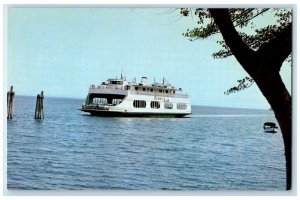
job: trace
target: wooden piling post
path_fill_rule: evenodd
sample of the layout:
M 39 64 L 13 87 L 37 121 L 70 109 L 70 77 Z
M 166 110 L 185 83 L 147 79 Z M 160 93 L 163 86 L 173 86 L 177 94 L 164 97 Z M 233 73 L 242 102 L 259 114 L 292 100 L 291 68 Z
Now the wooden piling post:
M 42 90 L 40 95 L 39 93 L 37 96 L 36 104 L 35 113 L 35 119 L 44 119 L 43 103 L 44 95 L 43 96 L 43 92 Z
M 7 119 L 12 119 L 13 117 L 13 102 L 14 94 L 15 94 L 13 90 L 13 86 L 11 86 L 10 89 L 11 90 L 7 92 Z

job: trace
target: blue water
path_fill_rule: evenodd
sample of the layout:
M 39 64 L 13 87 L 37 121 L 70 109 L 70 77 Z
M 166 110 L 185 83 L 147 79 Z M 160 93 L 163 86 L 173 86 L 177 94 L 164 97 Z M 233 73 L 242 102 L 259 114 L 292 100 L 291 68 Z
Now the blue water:
M 94 117 L 85 114 L 78 110 L 84 100 L 49 98 L 45 97 L 45 120 L 34 120 L 35 97 L 26 97 L 16 96 L 14 108 L 14 118 L 7 123 L 7 189 L 97 189 L 196 190 L 285 190 L 285 165 L 283 143 L 280 131 L 275 134 L 263 132 L 262 126 L 265 121 L 276 121 L 272 111 L 205 107 L 193 107 L 193 114 L 188 118 L 115 118 Z

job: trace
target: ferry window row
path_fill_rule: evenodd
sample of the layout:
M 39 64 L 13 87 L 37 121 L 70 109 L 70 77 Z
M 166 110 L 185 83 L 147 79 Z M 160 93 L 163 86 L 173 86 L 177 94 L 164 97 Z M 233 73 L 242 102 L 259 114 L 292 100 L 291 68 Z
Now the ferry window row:
M 117 105 L 121 103 L 122 101 L 122 99 L 113 99 L 112 102 L 113 105 Z
M 107 99 L 105 98 L 93 98 L 93 104 L 97 104 L 106 105 L 107 103 Z
M 108 104 L 108 102 L 107 98 L 93 98 L 92 104 L 93 102 L 93 104 L 106 105 Z M 122 101 L 122 99 L 112 99 L 112 102 L 110 102 L 114 105 L 117 105 L 121 103 Z
M 111 81 L 108 83 L 113 84 L 122 85 L 124 83 L 121 81 Z
M 142 100 L 134 100 L 133 102 L 133 106 L 136 108 L 145 108 L 146 106 L 146 101 Z
M 173 103 L 169 102 L 165 102 L 164 107 L 167 109 L 173 109 Z
M 133 102 L 133 106 L 136 108 L 146 108 L 146 101 L 142 100 L 134 100 Z M 151 101 L 150 103 L 150 107 L 154 109 L 159 109 L 160 107 L 160 102 L 158 101 Z M 168 101 L 164 103 L 164 108 L 167 109 L 173 109 L 173 103 Z M 177 103 L 177 109 L 187 109 L 187 104 L 185 103 Z
M 134 89 L 137 91 L 141 90 L 139 91 L 150 92 L 154 92 L 154 89 L 153 88 L 141 87 L 143 88 L 136 86 Z M 175 94 L 175 90 L 168 90 L 158 89 L 160 90 L 155 90 L 158 91 L 160 93 L 164 93 L 169 94 L 167 93 L 174 94 Z M 130 88 L 130 86 L 125 86 L 125 90 L 129 90 Z
M 145 100 L 134 100 L 133 102 L 133 106 L 136 108 L 146 108 L 146 104 L 147 104 Z M 107 105 L 108 103 L 108 102 L 107 98 L 93 98 L 92 104 Z M 159 101 L 151 101 L 150 103 L 150 107 L 154 109 L 159 109 L 160 107 L 161 106 Z M 164 104 L 164 108 L 167 109 L 173 109 L 173 103 L 168 101 L 167 100 Z M 185 103 L 177 103 L 177 109 L 187 109 L 187 104 Z M 112 99 L 112 105 L 117 105 L 121 103 L 122 101 L 122 99 Z
M 160 107 L 160 102 L 156 101 L 151 101 L 150 106 L 152 108 L 159 109 Z
M 177 109 L 186 109 L 187 108 L 187 104 L 185 103 L 177 103 Z

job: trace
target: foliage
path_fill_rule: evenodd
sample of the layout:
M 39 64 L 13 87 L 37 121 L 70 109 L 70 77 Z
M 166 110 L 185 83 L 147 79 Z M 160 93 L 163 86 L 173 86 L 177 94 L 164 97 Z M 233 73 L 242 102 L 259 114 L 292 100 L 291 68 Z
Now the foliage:
M 245 89 L 250 87 L 254 82 L 254 80 L 250 77 L 248 76 L 242 79 L 237 81 L 238 82 L 238 86 L 235 86 L 231 88 L 225 92 L 224 93 L 224 94 L 229 95 L 230 93 L 234 93 Z
M 264 44 L 275 38 L 277 34 L 290 24 L 292 19 L 292 13 L 291 9 L 275 8 L 233 8 L 229 9 L 229 13 L 234 26 L 236 28 L 244 43 L 248 45 L 250 49 L 256 51 Z M 211 15 L 208 9 L 202 8 L 191 9 L 189 8 L 180 8 L 180 14 L 184 16 L 196 16 L 198 20 L 198 27 L 191 29 L 193 30 L 188 29 L 183 35 L 191 41 L 207 38 L 220 32 Z M 223 93 L 228 94 L 243 90 L 251 86 L 254 82 L 252 78 L 248 76 L 238 81 L 239 85 L 231 88 Z M 226 44 L 224 40 L 220 40 L 216 42 L 222 47 L 219 51 L 212 54 L 213 58 L 217 59 L 221 59 L 226 58 L 233 55 L 229 48 Z M 259 27 L 259 21 L 261 17 L 265 17 L 273 21 L 268 21 L 268 25 L 262 26 L 264 27 Z M 291 54 L 287 59 L 289 63 L 291 60 Z
M 288 25 L 291 23 L 292 14 L 290 9 L 262 8 L 249 8 L 247 9 L 240 8 L 236 9 L 229 9 L 230 16 L 233 23 L 235 27 L 240 28 L 239 32 L 242 37 L 244 42 L 251 48 L 254 50 L 256 50 L 263 44 L 269 41 L 275 37 L 277 33 L 284 29 Z M 183 35 L 191 40 L 204 39 L 217 33 L 219 33 L 218 27 L 216 25 L 208 10 L 208 9 L 197 8 L 193 13 L 191 9 L 185 8 L 181 8 L 180 13 L 185 16 L 194 15 L 199 18 L 198 22 L 199 26 L 191 30 L 188 29 Z M 251 27 L 249 28 L 255 28 L 255 23 L 254 25 L 253 20 L 259 16 L 266 15 L 266 14 L 273 15 L 275 24 L 260 28 L 254 29 L 255 33 L 250 35 L 242 31 L 242 28 L 246 28 L 250 23 Z M 224 48 L 218 52 L 214 58 L 223 58 L 233 55 L 227 52 L 230 51 L 223 40 L 217 42 Z M 244 29 L 248 32 L 249 29 Z

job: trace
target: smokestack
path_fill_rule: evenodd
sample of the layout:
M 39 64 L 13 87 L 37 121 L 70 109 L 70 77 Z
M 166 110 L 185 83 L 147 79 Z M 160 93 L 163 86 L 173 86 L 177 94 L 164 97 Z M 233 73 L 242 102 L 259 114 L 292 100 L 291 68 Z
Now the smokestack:
M 147 77 L 142 77 L 141 79 L 141 83 L 144 87 L 147 83 Z

